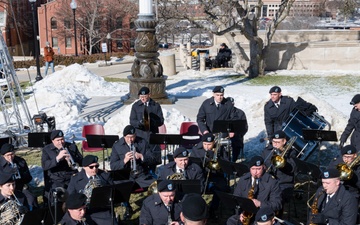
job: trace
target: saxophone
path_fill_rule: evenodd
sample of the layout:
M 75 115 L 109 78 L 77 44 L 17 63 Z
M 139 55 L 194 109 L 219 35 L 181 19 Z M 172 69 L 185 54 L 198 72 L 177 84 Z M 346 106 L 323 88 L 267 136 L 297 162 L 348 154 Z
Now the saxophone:
M 247 212 L 245 212 L 247 211 L 243 212 L 243 219 L 242 224 L 244 225 L 248 225 L 250 224 L 250 220 L 253 216 L 253 213 Z M 255 177 L 254 180 L 250 189 L 248 193 L 248 197 L 249 199 L 253 199 L 254 198 L 255 188 L 255 187 L 257 180 Z
M 340 174 L 340 179 L 343 180 L 349 180 L 351 179 L 353 175 L 353 171 L 352 168 L 359 163 L 360 159 L 360 154 L 358 154 L 358 156 L 348 165 L 344 163 L 341 163 L 337 165 L 337 169 L 339 170 Z
M 322 189 L 318 196 L 314 200 L 311 206 L 309 204 L 310 200 L 315 197 L 316 193 L 314 193 L 314 195 L 308 200 L 307 204 L 310 209 L 311 209 L 311 213 L 314 215 L 318 214 L 319 213 L 318 206 L 318 201 L 320 197 L 321 196 L 325 193 L 324 189 Z M 311 218 L 310 221 L 309 225 L 317 225 L 311 221 Z
M 0 224 L 3 225 L 20 225 L 22 222 L 24 215 L 21 215 L 19 208 L 23 206 L 22 205 L 13 193 L 12 195 L 14 196 L 15 200 L 9 200 L 5 203 L 0 206 Z
M 95 176 L 94 179 L 89 179 L 88 183 L 87 183 L 82 192 L 82 193 L 86 195 L 87 198 L 86 203 L 87 205 L 90 204 L 90 201 L 92 194 L 93 189 L 97 188 L 102 186 L 102 182 L 100 178 L 97 176 Z

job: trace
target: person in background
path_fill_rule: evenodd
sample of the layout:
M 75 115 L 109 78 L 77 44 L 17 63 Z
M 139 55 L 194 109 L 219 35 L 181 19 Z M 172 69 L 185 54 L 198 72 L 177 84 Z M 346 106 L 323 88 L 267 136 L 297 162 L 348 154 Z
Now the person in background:
M 220 44 L 220 48 L 218 53 L 212 64 L 214 68 L 224 67 L 228 67 L 228 61 L 230 61 L 231 60 L 232 52 L 225 43 L 221 43 L 223 44 Z
M 49 66 L 51 67 L 52 73 L 54 73 L 55 72 L 54 67 L 54 54 L 55 54 L 52 47 L 51 47 L 49 42 L 46 42 L 46 46 L 44 48 L 44 53 L 45 69 L 45 76 L 47 75 Z
M 355 147 L 358 152 L 360 149 L 360 94 L 356 94 L 352 99 L 350 103 L 353 106 L 348 123 L 340 138 L 340 148 L 342 148 L 348 137 L 352 134 L 351 137 L 351 145 Z
M 183 200 L 182 203 L 182 211 L 180 215 L 181 219 L 184 224 L 185 225 L 205 225 L 207 222 L 208 214 L 207 205 L 205 201 L 201 196 L 200 194 L 192 193 L 185 195 Z

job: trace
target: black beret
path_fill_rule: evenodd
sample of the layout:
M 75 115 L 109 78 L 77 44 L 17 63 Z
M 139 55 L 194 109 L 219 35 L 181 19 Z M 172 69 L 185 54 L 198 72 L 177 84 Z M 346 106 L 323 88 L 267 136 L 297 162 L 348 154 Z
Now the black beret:
M 85 194 L 75 192 L 75 193 L 69 195 L 66 201 L 66 205 L 67 209 L 78 209 L 86 204 L 86 202 L 87 198 Z
M 281 88 L 278 86 L 273 86 L 269 91 L 270 94 L 275 92 L 276 93 L 280 93 L 281 92 Z
M 274 131 L 273 138 L 278 139 L 286 138 L 286 136 L 285 132 L 281 131 L 283 130 L 279 130 L 275 132 Z
M 144 87 L 140 88 L 140 89 L 138 93 L 138 95 L 146 95 L 150 93 L 150 89 L 147 87 Z
M 163 180 L 157 183 L 157 188 L 159 192 L 166 191 L 175 191 L 175 185 L 174 185 L 172 180 Z
M 184 217 L 192 221 L 200 221 L 207 218 L 208 216 L 207 204 L 200 194 L 192 193 L 185 195 L 183 200 L 182 203 L 182 212 Z
M 13 177 L 13 173 L 7 172 L 9 173 L 1 172 L 0 175 L 0 185 L 3 185 L 7 183 L 12 182 L 14 181 Z
M 4 144 L 3 144 L 0 151 L 1 155 L 4 155 L 9 152 L 13 152 L 14 150 L 14 146 L 12 144 L 6 143 Z
M 213 142 L 215 137 L 214 136 L 212 133 L 207 133 L 202 136 L 202 141 L 205 142 Z
M 188 157 L 189 155 L 189 153 L 185 147 L 180 147 L 176 149 L 173 155 L 174 158 L 181 158 Z
M 224 93 L 224 88 L 221 86 L 216 86 L 215 88 L 214 86 L 213 93 Z
M 225 48 L 226 44 L 225 43 L 221 43 L 220 46 L 224 46 Z
M 360 102 L 360 94 L 356 94 L 352 99 L 350 103 L 352 105 L 356 104 Z
M 355 154 L 357 151 L 355 147 L 351 145 L 346 145 L 348 146 L 344 146 L 341 150 L 341 153 L 342 155 L 347 154 Z
M 323 172 L 322 171 L 321 178 L 323 179 L 336 178 L 340 177 L 340 173 L 338 169 L 334 168 L 329 168 L 331 169 L 328 169 Z
M 260 208 L 256 214 L 255 219 L 256 222 L 265 222 L 270 220 L 274 218 L 275 214 L 273 210 L 269 207 L 263 207 L 261 208 Z
M 51 140 L 55 140 L 53 139 L 60 137 L 64 137 L 64 133 L 60 130 L 54 130 L 52 131 L 50 136 Z
M 230 97 L 227 97 L 226 99 L 231 102 L 234 103 L 234 98 Z
M 132 125 L 128 125 L 124 128 L 123 132 L 123 136 L 125 136 L 131 134 L 135 134 L 135 129 Z
M 255 156 L 253 157 L 252 157 L 248 164 L 248 167 L 251 168 L 253 166 L 259 166 L 263 165 L 264 161 L 264 159 L 260 156 Z
M 93 155 L 89 155 L 85 156 L 82 160 L 82 166 L 85 167 L 86 167 L 94 163 L 97 163 L 98 161 L 98 157 Z

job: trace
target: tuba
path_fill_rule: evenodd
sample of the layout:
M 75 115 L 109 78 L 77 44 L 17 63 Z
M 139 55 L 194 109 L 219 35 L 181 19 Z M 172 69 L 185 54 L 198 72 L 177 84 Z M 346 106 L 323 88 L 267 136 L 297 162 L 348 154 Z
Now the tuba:
M 285 156 L 287 153 L 289 149 L 291 149 L 292 146 L 295 142 L 297 138 L 296 136 L 293 136 L 285 145 L 283 148 L 283 151 L 278 155 L 273 155 L 271 159 L 271 162 L 274 167 L 278 168 L 282 168 L 286 165 L 286 161 Z
M 359 163 L 360 159 L 360 154 L 358 154 L 356 158 L 348 165 L 344 163 L 342 163 L 338 164 L 336 168 L 339 170 L 340 174 L 340 179 L 343 180 L 349 180 L 351 179 L 353 175 L 353 171 L 352 168 Z
M 307 202 L 308 207 L 311 209 L 311 213 L 314 215 L 318 214 L 319 213 L 318 206 L 318 201 L 321 195 L 323 195 L 325 193 L 324 189 L 322 189 L 318 196 L 314 200 L 311 206 L 309 204 L 310 200 L 315 197 L 316 193 L 316 191 L 314 194 Z M 309 225 L 317 225 L 311 221 L 311 218 L 310 221 Z
M 83 194 L 86 195 L 87 198 L 86 203 L 87 205 L 90 204 L 90 201 L 92 194 L 93 189 L 97 188 L 102 186 L 102 182 L 100 178 L 97 176 L 96 175 L 93 179 L 89 179 L 88 183 L 86 185 L 83 190 Z
M 15 200 L 9 200 L 0 206 L 0 224 L 3 225 L 20 225 L 22 222 L 24 215 L 21 215 L 19 208 L 23 206 L 22 205 L 13 193 L 11 194 L 13 195 Z
M 250 224 L 250 220 L 253 216 L 253 213 L 248 212 L 244 211 L 243 215 L 243 219 L 242 224 L 244 225 L 248 225 Z M 258 179 L 255 178 L 250 189 L 248 193 L 248 199 L 252 199 L 254 198 L 255 190 L 255 186 L 258 180 Z
M 144 105 L 143 118 L 144 130 L 146 131 L 150 131 L 150 114 L 148 110 L 148 107 L 145 103 Z

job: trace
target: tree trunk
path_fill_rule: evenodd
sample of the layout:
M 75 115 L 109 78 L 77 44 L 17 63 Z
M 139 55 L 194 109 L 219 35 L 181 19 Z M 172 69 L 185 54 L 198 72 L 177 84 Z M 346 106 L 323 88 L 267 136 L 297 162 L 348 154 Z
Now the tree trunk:
M 253 37 L 250 41 L 250 64 L 248 68 L 248 73 L 250 78 L 253 78 L 264 74 L 264 65 L 263 46 L 263 40 L 259 37 Z

